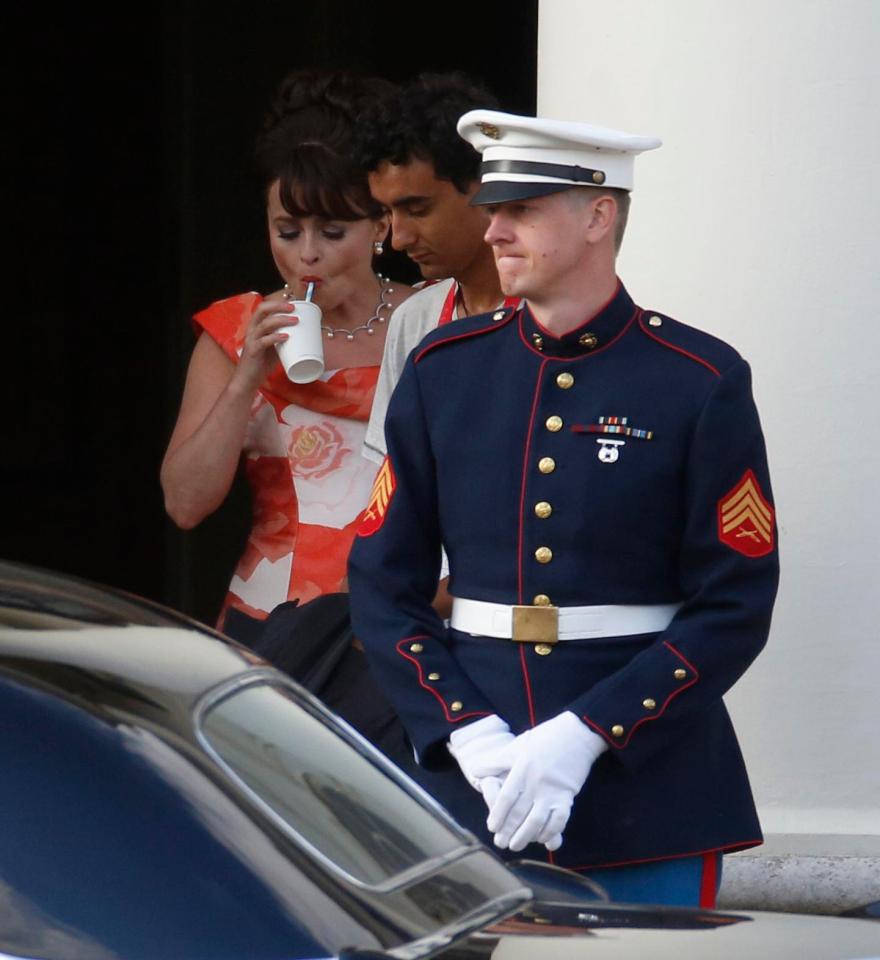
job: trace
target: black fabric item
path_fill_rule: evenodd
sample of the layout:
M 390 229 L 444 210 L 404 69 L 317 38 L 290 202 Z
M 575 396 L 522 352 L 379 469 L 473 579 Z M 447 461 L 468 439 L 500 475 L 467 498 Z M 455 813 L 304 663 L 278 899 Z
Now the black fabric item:
M 296 600 L 286 602 L 275 608 L 264 622 L 262 633 L 252 649 L 279 669 L 287 673 L 312 693 L 321 696 L 321 690 L 351 645 L 353 637 L 349 614 L 348 595 L 343 593 L 322 595 L 302 605 Z
M 228 608 L 220 629 L 225 635 L 253 649 L 262 636 L 265 621 L 251 617 L 234 608 Z
M 231 608 L 224 622 L 224 631 L 247 646 L 321 699 L 326 706 L 357 730 L 403 770 L 412 776 L 417 772 L 413 751 L 399 718 L 372 676 L 365 654 L 352 645 L 353 636 L 349 614 L 349 594 L 338 593 L 323 595 L 301 605 L 296 599 L 277 606 L 265 621 L 257 620 Z
M 413 751 L 400 720 L 370 671 L 366 655 L 352 645 L 340 660 L 318 695 L 329 708 L 367 738 L 390 759 L 411 776 L 417 771 Z

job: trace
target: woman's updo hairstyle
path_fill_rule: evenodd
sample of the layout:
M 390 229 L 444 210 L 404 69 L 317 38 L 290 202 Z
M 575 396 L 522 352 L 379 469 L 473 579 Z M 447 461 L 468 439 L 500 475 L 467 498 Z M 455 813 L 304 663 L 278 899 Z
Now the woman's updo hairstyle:
M 346 221 L 377 217 L 384 211 L 371 196 L 365 172 L 352 158 L 352 134 L 363 108 L 394 92 L 393 84 L 380 78 L 362 77 L 343 71 L 302 70 L 288 75 L 281 84 L 257 140 L 255 154 L 258 174 L 265 190 L 279 179 L 281 204 L 293 216 L 313 216 Z

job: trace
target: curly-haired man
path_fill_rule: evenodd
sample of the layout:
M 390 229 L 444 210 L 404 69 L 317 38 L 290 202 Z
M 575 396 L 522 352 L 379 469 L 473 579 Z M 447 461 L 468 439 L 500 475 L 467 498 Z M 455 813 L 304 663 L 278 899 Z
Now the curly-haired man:
M 490 91 L 461 73 L 423 74 L 389 98 L 378 102 L 359 124 L 359 160 L 368 172 L 371 193 L 390 211 L 393 247 L 406 253 L 419 267 L 428 285 L 399 308 L 391 317 L 381 370 L 364 447 L 364 455 L 381 463 L 385 453 L 384 423 L 388 402 L 411 349 L 432 329 L 451 320 L 491 310 L 504 301 L 491 249 L 482 239 L 489 222 L 484 210 L 469 204 L 480 183 L 480 155 L 456 134 L 456 122 L 464 111 L 496 104 Z

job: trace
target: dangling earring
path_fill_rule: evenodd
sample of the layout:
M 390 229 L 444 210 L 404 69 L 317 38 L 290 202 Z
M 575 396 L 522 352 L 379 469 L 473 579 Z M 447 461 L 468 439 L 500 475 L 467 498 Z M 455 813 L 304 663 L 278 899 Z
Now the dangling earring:
M 290 301 L 296 299 L 294 292 L 290 290 L 288 283 L 285 280 L 283 289 L 282 298 L 286 301 Z
M 374 254 L 378 256 L 384 252 L 384 246 L 382 241 L 376 240 L 373 245 Z

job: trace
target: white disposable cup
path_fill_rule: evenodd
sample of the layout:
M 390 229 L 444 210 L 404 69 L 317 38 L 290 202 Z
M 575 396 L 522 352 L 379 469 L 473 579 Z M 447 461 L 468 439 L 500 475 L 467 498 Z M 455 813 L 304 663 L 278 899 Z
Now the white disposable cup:
M 318 379 L 324 371 L 323 343 L 321 326 L 322 320 L 322 311 L 318 305 L 310 301 L 294 300 L 289 303 L 295 308 L 298 324 L 281 327 L 278 332 L 288 333 L 288 339 L 276 345 L 277 353 L 287 376 L 293 383 L 309 383 Z

